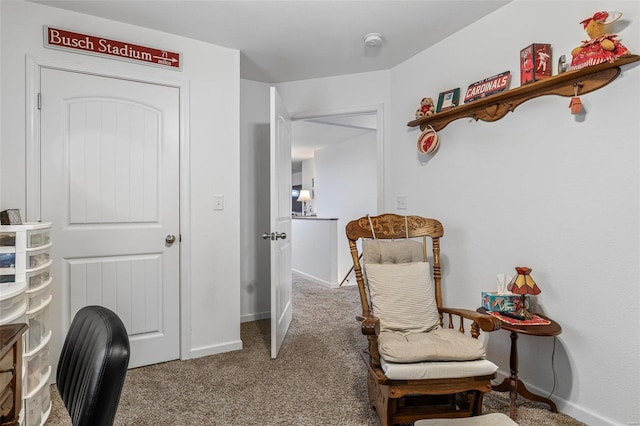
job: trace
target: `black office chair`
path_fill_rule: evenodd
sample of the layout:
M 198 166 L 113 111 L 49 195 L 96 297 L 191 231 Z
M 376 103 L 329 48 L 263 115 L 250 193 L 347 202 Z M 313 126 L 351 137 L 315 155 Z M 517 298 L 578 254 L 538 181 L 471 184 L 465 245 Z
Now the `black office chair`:
M 113 424 L 128 366 L 130 351 L 128 335 L 123 323 L 115 313 L 105 307 L 97 306 L 87 306 L 78 311 L 73 320 L 64 343 L 56 375 L 57 387 L 74 426 L 109 426 Z

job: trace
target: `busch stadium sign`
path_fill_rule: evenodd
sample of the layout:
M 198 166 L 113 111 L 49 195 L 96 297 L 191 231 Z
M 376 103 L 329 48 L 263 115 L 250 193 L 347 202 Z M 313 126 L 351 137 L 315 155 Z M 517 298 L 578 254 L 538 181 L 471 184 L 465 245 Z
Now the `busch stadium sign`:
M 181 54 L 167 50 L 134 44 L 71 31 L 45 26 L 44 37 L 45 47 L 70 51 L 77 53 L 81 53 L 106 57 L 113 59 L 118 59 L 177 70 L 181 70 Z
M 465 94 L 464 103 L 470 102 L 478 99 L 504 91 L 508 87 L 510 79 L 510 71 L 504 72 L 477 82 L 470 85 Z

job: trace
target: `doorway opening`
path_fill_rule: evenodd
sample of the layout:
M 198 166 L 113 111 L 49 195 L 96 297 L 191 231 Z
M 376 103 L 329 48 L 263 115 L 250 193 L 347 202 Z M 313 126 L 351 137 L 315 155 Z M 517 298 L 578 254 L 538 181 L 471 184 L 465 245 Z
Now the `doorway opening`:
M 351 259 L 346 238 L 343 229 L 351 219 L 368 214 L 375 214 L 383 208 L 383 125 L 382 106 L 377 106 L 297 114 L 292 116 L 292 184 L 298 189 L 310 191 L 312 198 L 306 205 L 318 220 L 331 219 L 337 221 L 335 243 L 323 250 L 334 251 L 329 255 L 335 257 L 335 267 L 325 267 L 332 270 L 323 275 L 317 268 L 310 273 L 314 253 L 307 253 L 307 260 L 303 255 L 308 249 L 296 250 L 296 247 L 309 247 L 304 241 L 300 241 L 295 231 L 296 225 L 295 220 L 292 232 L 292 269 L 306 278 L 332 288 L 344 281 L 351 268 Z M 328 259 L 329 264 L 333 265 L 334 259 Z M 294 220 L 297 214 L 294 209 Z

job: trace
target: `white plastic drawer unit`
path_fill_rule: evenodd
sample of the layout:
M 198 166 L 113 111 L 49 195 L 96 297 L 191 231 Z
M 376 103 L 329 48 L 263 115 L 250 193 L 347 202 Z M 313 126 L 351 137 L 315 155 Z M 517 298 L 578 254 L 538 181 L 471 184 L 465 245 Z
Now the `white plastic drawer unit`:
M 46 303 L 47 303 L 50 297 L 50 284 L 52 281 L 51 277 L 40 285 L 26 290 L 27 308 L 28 311 L 36 311 Z
M 48 342 L 31 354 L 26 354 L 24 357 L 25 373 L 23 383 L 23 394 L 26 395 L 35 392 L 43 380 L 48 380 L 51 367 L 49 361 L 49 347 Z
M 45 229 L 26 230 L 26 248 L 36 248 L 44 246 L 50 244 L 50 229 L 49 228 Z
M 0 232 L 0 247 L 14 247 L 16 244 L 16 233 L 14 232 Z
M 47 264 L 51 261 L 49 249 L 52 243 L 49 243 L 36 249 L 27 249 L 26 256 L 26 267 L 28 270 L 36 268 L 43 266 Z
M 38 309 L 26 311 L 27 323 L 29 327 L 26 333 L 26 347 L 25 349 L 27 353 L 31 352 L 44 343 L 50 337 L 51 331 L 49 325 L 49 306 L 53 296 L 50 294 L 48 298 Z
M 15 283 L 15 271 L 7 271 L 7 273 L 5 274 L 0 275 L 0 285 L 4 284 L 8 284 Z
M 32 290 L 37 289 L 43 286 L 48 284 L 52 279 L 50 273 L 50 269 L 52 261 L 49 261 L 48 263 L 39 267 L 26 272 L 26 277 L 27 289 Z
M 4 281 L 0 282 L 0 324 L 6 324 L 20 321 L 14 321 L 18 318 L 21 317 L 25 314 L 26 310 L 25 282 L 13 282 L 14 276 L 5 275 L 0 277 L 10 277 L 11 281 Z
M 44 424 L 49 416 L 51 407 L 50 392 L 50 387 L 48 384 L 50 373 L 50 366 L 49 368 L 49 372 L 34 391 L 24 395 L 25 404 L 24 411 L 26 418 L 20 423 L 24 426 L 39 426 Z
M 15 252 L 11 253 L 1 253 L 0 251 L 0 268 L 3 269 L 15 269 L 16 259 L 16 254 Z
M 20 293 L 6 297 L 0 299 L 0 313 L 4 319 L 4 317 L 11 317 L 15 316 L 19 312 L 23 312 L 24 307 L 25 303 L 25 296 L 24 292 L 20 292 Z
M 0 325 L 12 324 L 17 323 L 25 323 L 27 322 L 26 315 L 24 311 L 17 311 L 13 316 L 9 316 L 0 318 Z M 26 303 L 25 305 L 25 310 L 26 308 Z
M 50 255 L 51 239 L 51 223 L 37 223 L 18 225 L 0 225 L 0 325 L 15 323 L 25 323 L 29 326 L 23 337 L 24 344 L 22 373 L 21 377 L 23 406 L 20 416 L 20 426 L 43 426 L 47 420 L 51 410 L 50 390 L 49 381 L 53 371 L 50 362 L 50 343 L 52 332 L 49 322 L 52 297 L 52 260 Z

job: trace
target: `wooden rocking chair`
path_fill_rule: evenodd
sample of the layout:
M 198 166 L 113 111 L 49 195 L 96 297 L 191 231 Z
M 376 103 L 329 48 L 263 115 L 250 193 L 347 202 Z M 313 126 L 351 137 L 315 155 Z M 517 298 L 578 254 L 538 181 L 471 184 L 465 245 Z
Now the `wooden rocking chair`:
M 477 339 L 481 330 L 489 332 L 500 328 L 500 320 L 471 310 L 442 307 L 440 244 L 444 229 L 439 221 L 417 216 L 400 216 L 391 213 L 374 217 L 367 216 L 348 222 L 346 229 L 362 306 L 361 328 L 368 341 L 368 348 L 360 352 L 368 371 L 368 393 L 371 406 L 377 410 L 382 426 L 404 423 L 411 423 L 420 419 L 468 417 L 482 414 L 483 393 L 490 391 L 497 366 L 484 358 L 484 347 Z M 358 240 L 362 240 L 363 266 L 359 261 Z M 422 319 L 425 315 L 432 324 L 422 328 Z M 465 320 L 470 321 L 470 336 L 465 333 Z M 430 240 L 433 255 L 428 260 L 427 247 Z M 432 311 L 424 314 L 423 307 L 433 304 Z M 423 291 L 424 279 L 429 290 Z M 433 270 L 433 281 L 429 270 L 429 265 Z M 406 321 L 408 330 L 402 329 Z

